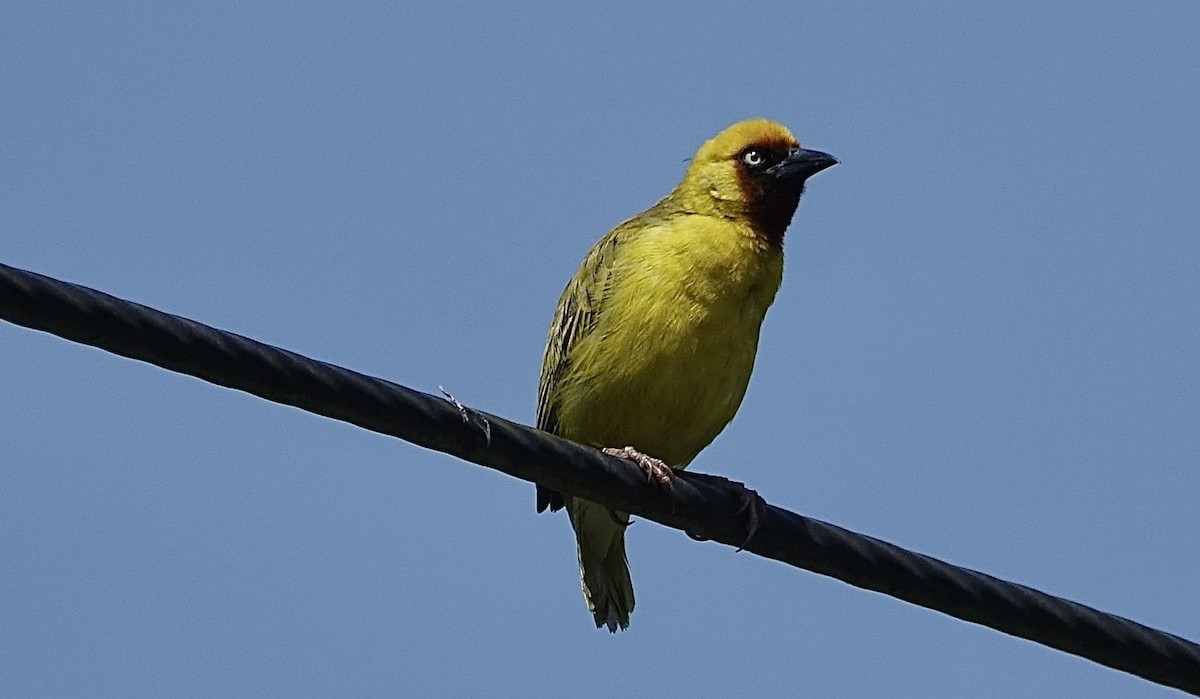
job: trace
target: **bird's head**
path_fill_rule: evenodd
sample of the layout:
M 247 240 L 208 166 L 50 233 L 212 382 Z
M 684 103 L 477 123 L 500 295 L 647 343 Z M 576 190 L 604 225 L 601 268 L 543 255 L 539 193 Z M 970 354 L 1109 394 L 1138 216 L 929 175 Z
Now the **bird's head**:
M 792 219 L 807 178 L 839 162 L 827 153 L 801 148 L 799 142 L 785 126 L 773 121 L 757 118 L 739 122 L 725 129 L 702 145 L 692 160 L 682 181 L 673 194 L 680 204 L 696 213 L 746 219 L 765 239 L 782 245 L 783 233 Z

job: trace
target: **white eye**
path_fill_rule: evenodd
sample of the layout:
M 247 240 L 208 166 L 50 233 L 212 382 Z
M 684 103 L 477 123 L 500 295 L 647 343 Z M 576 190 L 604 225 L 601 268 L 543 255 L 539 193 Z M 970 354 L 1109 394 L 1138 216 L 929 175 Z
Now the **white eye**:
M 744 164 L 750 167 L 757 167 L 762 165 L 765 161 L 764 156 L 757 150 L 749 150 L 744 153 L 741 159 Z

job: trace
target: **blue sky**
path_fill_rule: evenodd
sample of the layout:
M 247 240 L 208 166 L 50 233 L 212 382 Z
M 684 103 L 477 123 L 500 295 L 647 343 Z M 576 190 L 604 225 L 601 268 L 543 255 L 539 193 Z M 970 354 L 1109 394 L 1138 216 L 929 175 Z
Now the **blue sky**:
M 82 284 L 432 393 L 441 384 L 470 406 L 531 423 L 543 337 L 560 290 L 597 237 L 670 190 L 696 146 L 730 122 L 759 114 L 787 122 L 806 145 L 836 154 L 843 164 L 814 178 L 788 237 L 785 282 L 765 325 L 755 374 L 739 417 L 692 466 L 744 480 L 778 505 L 1199 640 L 1200 518 L 1200 4 L 1180 0 L 1135 7 L 1117 3 L 909 3 L 904 9 L 843 2 L 509 7 L 287 4 L 6 3 L 0 28 L 0 261 Z M 568 521 L 534 514 L 533 486 L 432 452 L 11 325 L 0 323 L 0 659 L 0 693 L 7 696 L 678 695 L 1178 697 L 1178 693 L 1012 637 L 642 522 L 629 531 L 638 606 L 628 633 L 596 632 L 580 596 Z

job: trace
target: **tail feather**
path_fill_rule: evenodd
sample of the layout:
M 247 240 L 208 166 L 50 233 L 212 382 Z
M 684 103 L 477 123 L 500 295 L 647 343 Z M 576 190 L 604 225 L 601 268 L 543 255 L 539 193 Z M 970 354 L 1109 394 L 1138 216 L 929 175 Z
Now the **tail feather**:
M 598 628 L 607 627 L 610 632 L 627 629 L 635 602 L 633 588 L 624 545 L 624 526 L 617 521 L 627 517 L 610 512 L 604 505 L 571 497 L 567 505 L 577 538 L 583 594 Z

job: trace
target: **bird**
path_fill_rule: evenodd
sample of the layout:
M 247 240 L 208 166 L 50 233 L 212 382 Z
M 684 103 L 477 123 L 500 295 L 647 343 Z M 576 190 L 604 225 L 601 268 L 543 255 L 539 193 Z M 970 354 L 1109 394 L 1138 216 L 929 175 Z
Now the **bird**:
M 804 148 L 784 125 L 761 117 L 736 122 L 699 146 L 678 185 L 656 204 L 616 226 L 592 247 L 557 301 L 543 355 L 537 402 L 537 428 L 634 462 L 653 479 L 668 487 L 674 469 L 683 469 L 731 422 L 743 399 L 752 371 L 762 323 L 782 281 L 784 237 L 809 177 L 838 163 L 830 154 Z M 583 595 L 598 629 L 625 630 L 636 603 L 624 543 L 629 514 L 537 484 L 536 511 L 567 509 L 575 534 Z

